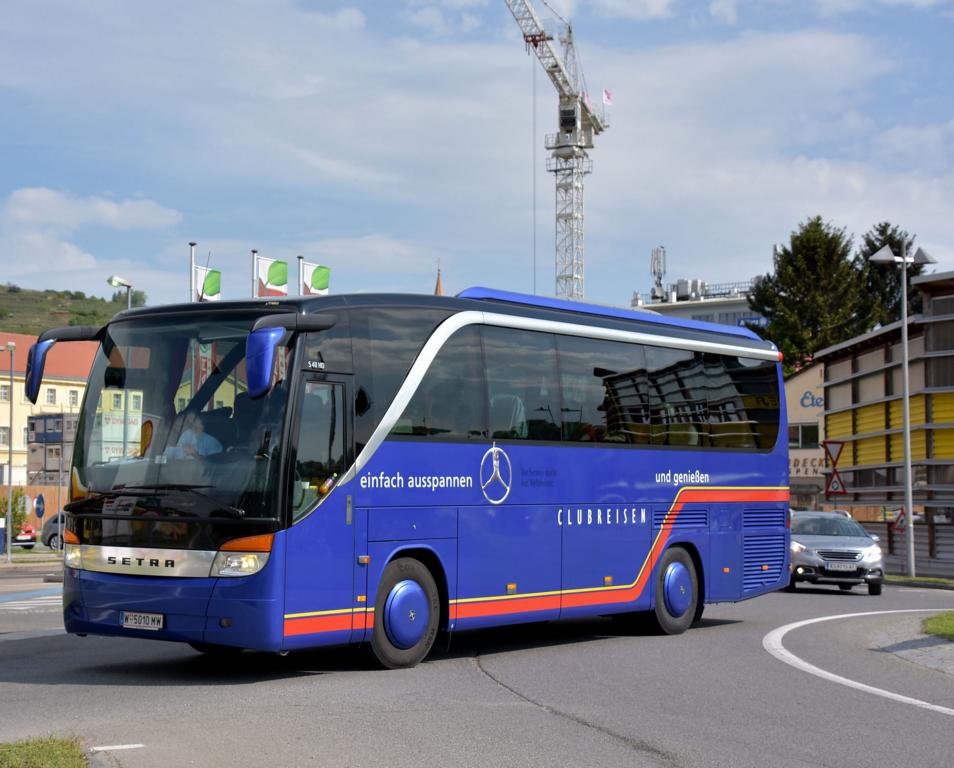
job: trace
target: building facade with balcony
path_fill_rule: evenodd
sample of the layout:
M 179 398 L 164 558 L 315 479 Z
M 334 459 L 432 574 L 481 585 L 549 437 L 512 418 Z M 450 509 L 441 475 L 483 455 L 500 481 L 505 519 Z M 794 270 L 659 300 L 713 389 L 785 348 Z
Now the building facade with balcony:
M 848 508 L 854 516 L 879 532 L 888 541 L 889 561 L 903 559 L 902 534 L 890 524 L 904 504 L 904 473 L 901 322 L 896 322 L 817 353 L 814 360 L 824 363 L 825 432 L 832 453 L 839 453 L 836 467 L 846 493 L 828 496 L 829 505 Z M 911 287 L 924 295 L 924 313 L 908 317 L 911 452 L 917 570 L 919 574 L 954 575 L 954 348 L 954 272 L 919 276 L 911 280 Z

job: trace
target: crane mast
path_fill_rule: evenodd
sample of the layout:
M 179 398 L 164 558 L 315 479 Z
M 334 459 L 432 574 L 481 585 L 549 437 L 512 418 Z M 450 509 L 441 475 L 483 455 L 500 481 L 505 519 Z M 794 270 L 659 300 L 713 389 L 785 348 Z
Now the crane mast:
M 592 162 L 585 150 L 593 148 L 593 136 L 609 127 L 605 117 L 594 110 L 585 91 L 581 87 L 572 26 L 567 22 L 559 40 L 562 50 L 561 58 L 553 44 L 553 37 L 544 29 L 529 0 L 505 0 L 523 34 L 528 51 L 532 50 L 556 89 L 558 96 L 558 132 L 545 136 L 545 148 L 551 152 L 546 168 L 555 175 L 556 191 L 555 252 L 556 296 L 581 301 L 584 297 L 584 176 L 592 171 Z

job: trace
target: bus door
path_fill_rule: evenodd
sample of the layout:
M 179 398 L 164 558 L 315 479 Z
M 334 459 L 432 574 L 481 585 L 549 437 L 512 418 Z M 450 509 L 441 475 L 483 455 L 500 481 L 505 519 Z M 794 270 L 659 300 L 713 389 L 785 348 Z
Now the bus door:
M 352 634 L 354 553 L 355 539 L 349 485 L 335 487 L 353 458 L 351 404 L 353 400 L 351 377 L 306 373 L 302 378 L 292 414 L 288 503 L 290 513 L 286 541 L 286 575 L 284 625 L 284 647 L 290 648 L 350 642 Z

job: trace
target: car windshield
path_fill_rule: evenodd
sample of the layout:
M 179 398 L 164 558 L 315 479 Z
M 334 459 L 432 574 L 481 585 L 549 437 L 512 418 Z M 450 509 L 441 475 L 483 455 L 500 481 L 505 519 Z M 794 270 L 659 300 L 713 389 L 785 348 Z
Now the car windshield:
M 248 396 L 244 354 L 246 338 L 256 315 L 246 311 L 180 315 L 176 317 L 135 319 L 110 325 L 94 362 L 78 428 L 72 467 L 73 511 L 132 514 L 143 498 L 162 497 L 159 507 L 171 514 L 193 516 L 276 517 L 278 507 L 277 490 L 281 431 L 287 399 L 288 350 L 276 357 L 270 394 L 254 400 Z
M 792 529 L 792 534 L 855 537 L 868 537 L 867 533 L 863 527 L 855 521 L 847 518 L 815 515 L 796 515 L 793 520 Z

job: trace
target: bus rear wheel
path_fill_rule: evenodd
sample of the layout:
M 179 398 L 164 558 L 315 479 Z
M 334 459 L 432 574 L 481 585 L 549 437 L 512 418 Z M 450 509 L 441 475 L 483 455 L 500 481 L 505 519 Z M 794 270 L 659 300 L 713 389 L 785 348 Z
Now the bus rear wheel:
M 391 669 L 411 667 L 423 660 L 432 648 L 437 634 L 441 611 L 439 593 L 434 579 L 428 568 L 414 558 L 399 558 L 388 564 L 384 571 L 377 592 L 371 647 L 374 656 L 381 666 Z
M 656 578 L 654 617 L 655 623 L 660 632 L 670 635 L 680 634 L 686 631 L 694 621 L 698 608 L 698 580 L 693 561 L 688 552 L 680 547 L 672 547 L 665 552 L 660 562 Z

